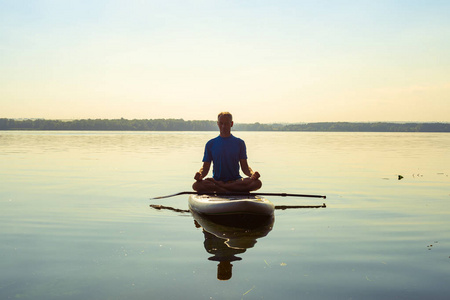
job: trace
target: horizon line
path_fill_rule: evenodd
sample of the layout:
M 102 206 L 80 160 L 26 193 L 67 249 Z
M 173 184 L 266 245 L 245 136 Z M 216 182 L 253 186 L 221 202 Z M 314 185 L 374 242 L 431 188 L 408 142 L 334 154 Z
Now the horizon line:
M 432 123 L 439 123 L 446 124 L 450 123 L 450 121 L 299 121 L 297 122 L 269 122 L 265 123 L 259 122 L 234 122 L 237 124 L 257 124 L 255 123 L 264 124 L 271 124 L 273 125 L 280 124 L 284 125 L 289 124 L 301 124 L 324 123 L 386 123 L 402 124 L 415 123 L 421 124 Z M 35 120 L 43 120 L 64 121 L 68 122 L 72 121 L 83 120 L 122 120 L 120 119 L 129 120 L 172 120 L 193 121 L 197 121 L 216 122 L 216 120 L 207 120 L 191 119 L 187 120 L 182 118 L 122 118 L 124 117 L 118 118 L 72 118 L 68 119 L 64 118 L 16 118 L 0 117 L 0 119 L 11 119 L 16 121 Z

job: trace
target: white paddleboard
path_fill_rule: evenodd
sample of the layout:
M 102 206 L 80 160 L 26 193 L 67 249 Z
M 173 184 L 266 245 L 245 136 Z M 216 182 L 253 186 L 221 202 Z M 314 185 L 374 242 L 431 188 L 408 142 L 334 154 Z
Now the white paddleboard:
M 190 209 L 200 214 L 213 216 L 214 215 L 245 215 L 268 216 L 274 215 L 274 204 L 263 197 L 251 195 L 247 196 L 226 196 L 204 195 L 190 195 L 188 202 Z

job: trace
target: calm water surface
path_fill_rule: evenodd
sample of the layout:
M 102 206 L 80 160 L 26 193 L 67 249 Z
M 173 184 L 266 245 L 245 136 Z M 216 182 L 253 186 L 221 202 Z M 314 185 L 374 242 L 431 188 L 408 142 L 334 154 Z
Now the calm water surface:
M 161 204 L 183 210 L 187 210 L 187 195 L 150 202 L 150 197 L 190 190 L 194 174 L 200 167 L 205 142 L 218 134 L 214 132 L 9 132 L 1 131 L 0 140 L 0 299 L 449 299 L 450 288 L 450 135 L 421 133 L 304 133 L 234 132 L 246 141 L 250 166 L 261 173 L 263 184 L 261 192 L 282 192 L 327 195 L 327 199 L 269 197 L 276 205 L 318 205 L 325 201 L 328 208 L 276 210 L 273 226 L 248 231 L 216 226 L 197 220 L 189 213 L 151 209 L 149 204 Z M 217 280 L 231 266 L 221 260 L 231 261 L 232 277 L 228 280 Z

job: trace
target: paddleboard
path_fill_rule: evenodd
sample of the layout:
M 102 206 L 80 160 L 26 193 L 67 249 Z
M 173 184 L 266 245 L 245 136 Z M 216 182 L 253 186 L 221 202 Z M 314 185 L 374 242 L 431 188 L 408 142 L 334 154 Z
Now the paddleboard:
M 274 204 L 268 200 L 262 197 L 254 195 L 237 196 L 235 195 L 232 196 L 202 195 L 195 194 L 190 196 L 188 201 L 191 212 L 202 216 L 218 224 L 226 226 L 245 228 L 255 228 L 271 222 L 273 223 L 274 213 Z
M 242 215 L 271 216 L 274 212 L 274 204 L 265 198 L 256 195 L 240 196 L 227 196 L 205 195 L 190 195 L 189 200 L 189 205 L 190 209 L 204 215 Z

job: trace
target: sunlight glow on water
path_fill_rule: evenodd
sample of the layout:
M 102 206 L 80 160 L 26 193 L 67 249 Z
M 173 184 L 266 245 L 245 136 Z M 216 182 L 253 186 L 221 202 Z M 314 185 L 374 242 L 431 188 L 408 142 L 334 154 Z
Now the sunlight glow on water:
M 0 299 L 7 299 L 259 299 L 446 299 L 450 291 L 450 201 L 450 138 L 449 134 L 407 133 L 306 133 L 234 132 L 246 141 L 250 166 L 262 174 L 262 192 L 283 192 L 327 195 L 327 200 L 319 199 L 270 197 L 271 201 L 278 205 L 327 204 L 327 208 L 315 209 L 277 210 L 273 226 L 266 234 L 254 239 L 227 242 L 204 232 L 189 213 L 151 209 L 148 204 L 160 204 L 187 210 L 187 195 L 150 202 L 149 197 L 190 190 L 194 174 L 200 167 L 205 142 L 217 134 L 213 132 L 0 132 Z M 217 247 L 235 246 L 237 260 L 232 261 L 232 278 L 226 281 L 217 281 L 219 261 L 211 260 Z

